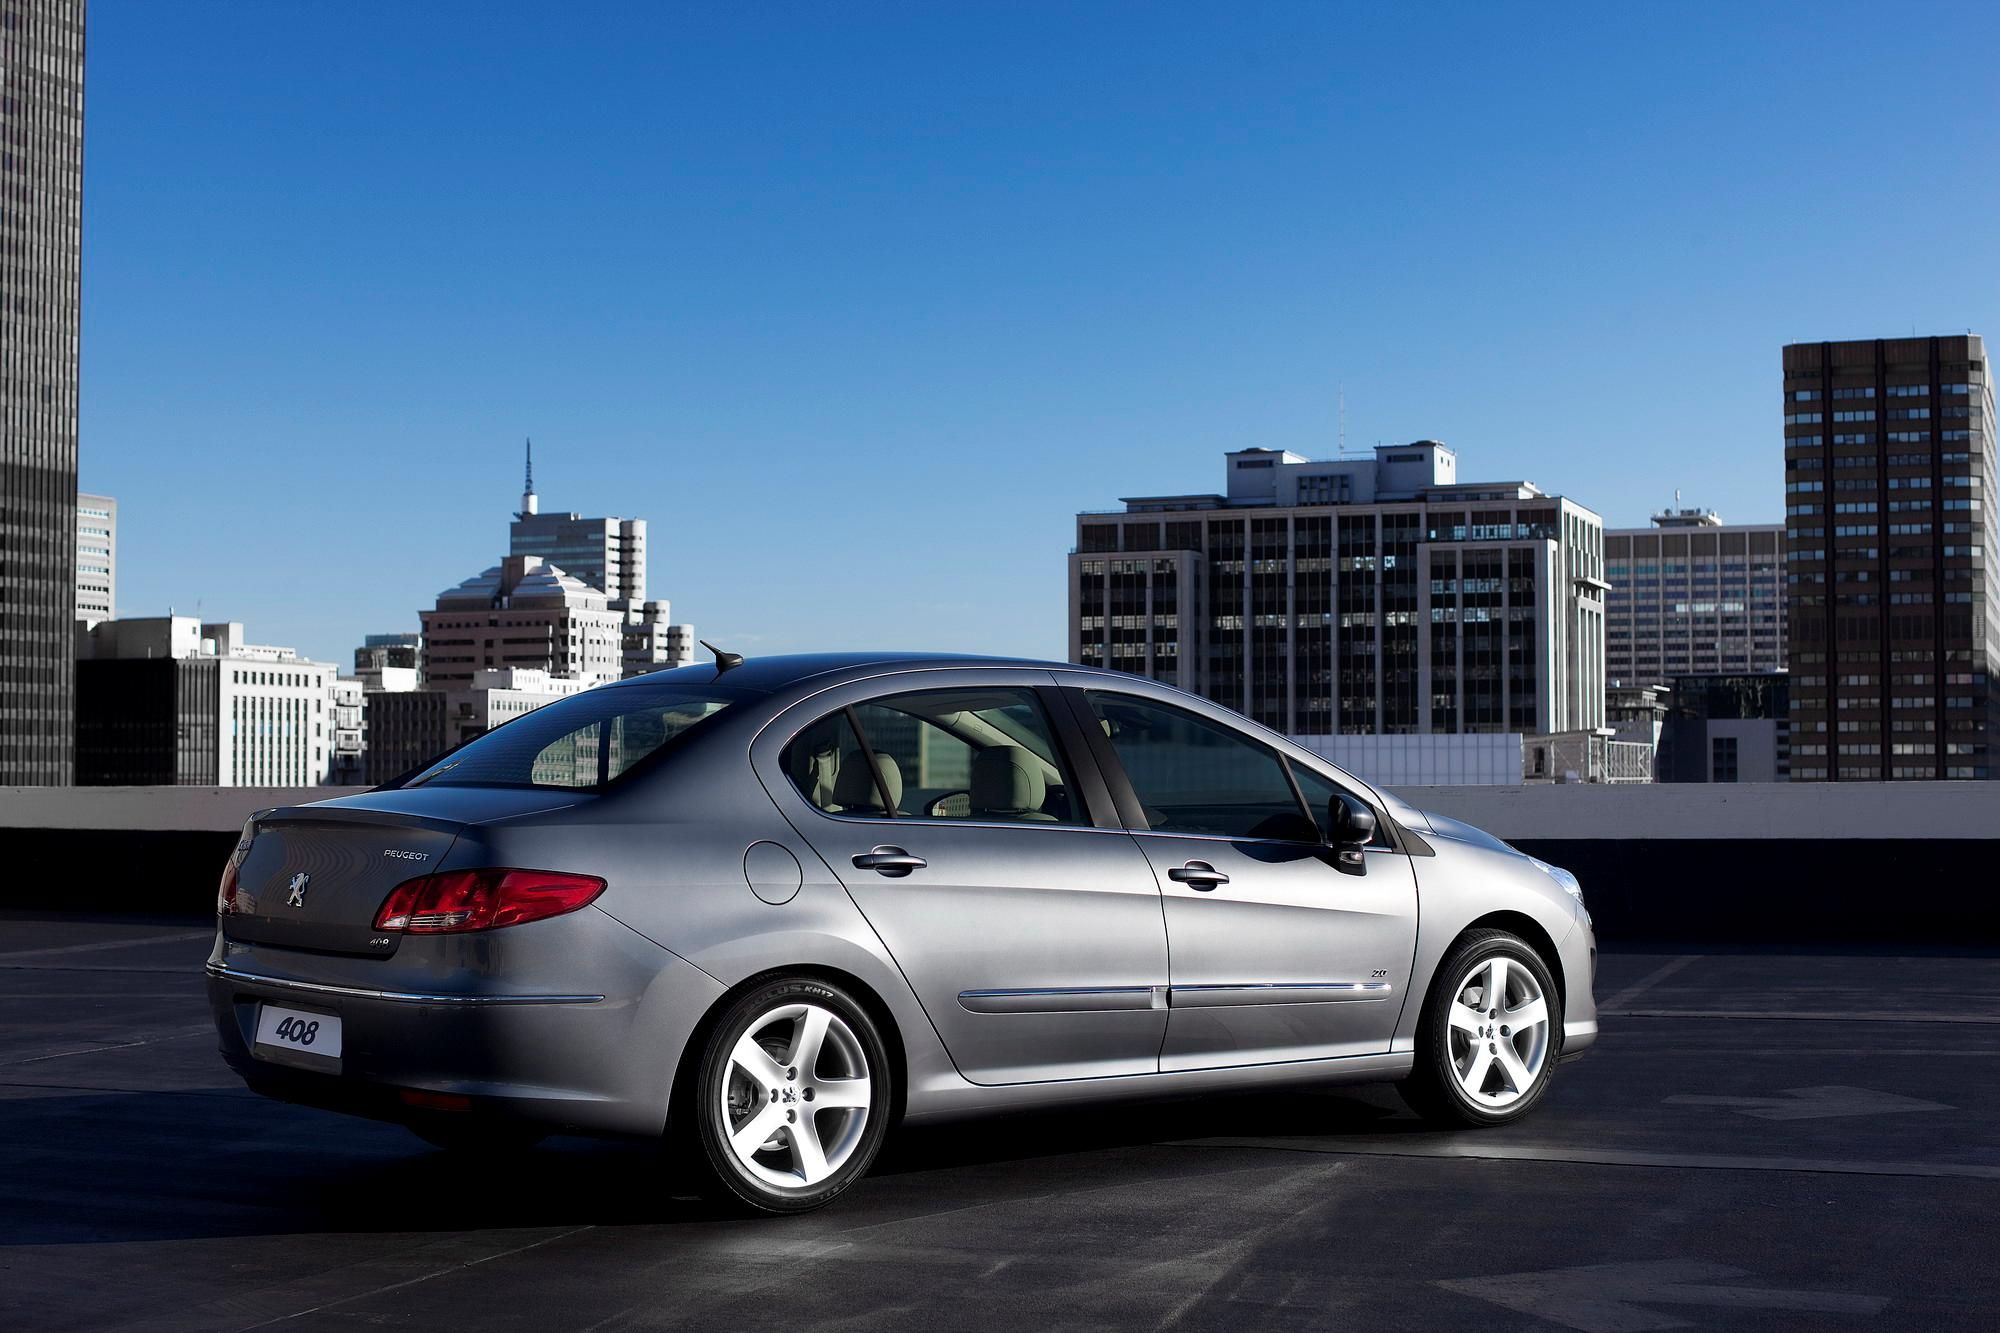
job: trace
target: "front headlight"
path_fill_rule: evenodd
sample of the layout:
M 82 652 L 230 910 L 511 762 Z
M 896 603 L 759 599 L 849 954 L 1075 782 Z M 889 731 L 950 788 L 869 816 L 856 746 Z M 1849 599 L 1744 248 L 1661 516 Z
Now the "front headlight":
M 1530 857 L 1532 863 L 1552 878 L 1568 893 L 1581 903 L 1583 899 L 1580 883 L 1574 874 L 1563 868 L 1547 863 L 1536 858 Z

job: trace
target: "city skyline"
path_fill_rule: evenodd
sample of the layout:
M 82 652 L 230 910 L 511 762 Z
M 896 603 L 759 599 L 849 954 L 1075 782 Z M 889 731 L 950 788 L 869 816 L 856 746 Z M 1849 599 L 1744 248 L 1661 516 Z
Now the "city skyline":
M 1780 346 L 1801 339 L 1991 327 L 1997 289 L 1988 267 L 1961 263 L 1983 245 L 1992 174 L 1962 166 L 1997 119 L 1973 82 L 1924 81 L 1921 105 L 1851 105 L 1823 94 L 1856 81 L 1919 75 L 1936 51 L 1931 28 L 1867 7 L 1819 15 L 1795 34 L 1785 15 L 1717 16 L 1664 30 L 1597 13 L 1529 38 L 1498 15 L 1465 14 L 1438 43 L 1428 22 L 1302 11 L 1249 23 L 1210 13 L 1135 24 L 1128 9 L 1036 17 L 635 15 L 615 50 L 582 41 L 559 15 L 471 25 L 446 10 L 412 11 L 388 47 L 367 27 L 308 10 L 120 9 L 93 14 L 91 148 L 87 163 L 83 487 L 120 496 L 124 611 L 160 615 L 171 605 L 266 625 L 274 637 L 335 661 L 365 632 L 399 628 L 490 545 L 516 489 L 518 439 L 541 442 L 549 502 L 568 510 L 647 514 L 656 577 L 705 636 L 749 652 L 924 644 L 1061 656 L 1061 546 L 1076 511 L 1143 471 L 1163 489 L 1199 488 L 1218 448 L 1289 448 L 1307 457 L 1427 436 L 1593 507 L 1612 526 L 1640 526 L 1677 491 L 1735 523 L 1780 516 L 1783 475 L 1768 385 Z M 889 494 L 902 574 L 801 594 L 801 570 L 883 568 L 879 524 L 845 520 Z M 1808 142 L 1775 130 L 1803 103 L 1833 120 Z M 2000 34 L 2000 17 L 1970 9 L 1951 23 L 1956 41 Z M 1921 182 L 1952 179 L 1955 206 L 1935 210 Z

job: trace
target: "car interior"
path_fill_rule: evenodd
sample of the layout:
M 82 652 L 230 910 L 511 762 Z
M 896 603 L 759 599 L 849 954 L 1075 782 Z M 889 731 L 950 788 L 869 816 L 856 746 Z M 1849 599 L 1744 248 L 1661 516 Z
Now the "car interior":
M 787 773 L 805 798 L 827 813 L 1006 823 L 1076 823 L 1080 818 L 1038 704 L 1027 690 L 932 691 L 870 701 L 852 710 L 866 735 L 865 748 L 844 710 L 818 720 L 793 739 L 783 756 Z M 867 756 L 872 750 L 880 777 L 879 783 L 869 776 Z

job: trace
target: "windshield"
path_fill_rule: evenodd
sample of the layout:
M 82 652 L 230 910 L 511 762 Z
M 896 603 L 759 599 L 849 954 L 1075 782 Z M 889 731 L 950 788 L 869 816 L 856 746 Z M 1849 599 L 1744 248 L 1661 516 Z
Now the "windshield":
M 634 686 L 599 687 L 529 712 L 439 758 L 400 785 L 406 788 L 429 786 L 525 787 L 590 790 L 601 788 L 750 692 L 711 686 Z

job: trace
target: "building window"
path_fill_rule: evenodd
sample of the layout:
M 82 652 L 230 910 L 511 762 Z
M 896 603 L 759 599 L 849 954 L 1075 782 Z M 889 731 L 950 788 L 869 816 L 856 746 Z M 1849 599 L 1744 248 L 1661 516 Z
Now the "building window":
M 1738 741 L 1736 737 L 1716 737 L 1711 740 L 1711 781 L 1719 783 L 1734 783 L 1738 781 Z

